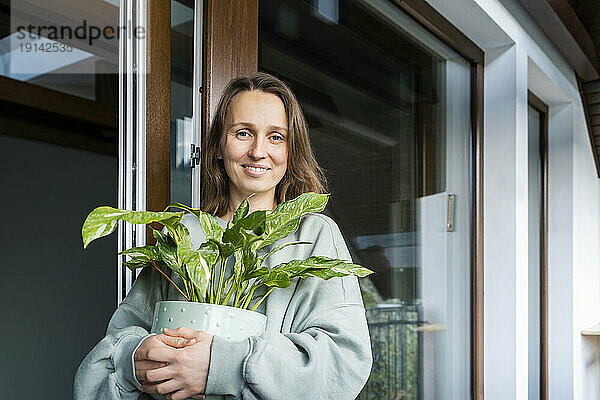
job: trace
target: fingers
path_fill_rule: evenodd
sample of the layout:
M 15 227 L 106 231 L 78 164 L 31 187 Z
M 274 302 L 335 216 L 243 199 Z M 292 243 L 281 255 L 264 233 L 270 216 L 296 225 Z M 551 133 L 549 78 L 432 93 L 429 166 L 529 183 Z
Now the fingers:
M 163 334 L 160 335 L 154 335 L 145 339 L 135 352 L 134 356 L 134 360 L 139 361 L 144 360 L 148 360 L 164 362 L 171 361 L 170 359 L 157 359 L 149 357 L 148 353 L 153 349 L 165 348 L 167 349 L 180 348 L 197 343 L 197 339 L 188 339 L 181 337 L 168 336 Z M 159 353 L 154 356 L 161 357 L 169 354 L 165 353 Z M 150 367 L 146 369 L 153 369 Z M 157 366 L 153 368 L 159 368 Z
M 188 339 L 197 339 L 199 333 L 203 333 L 201 331 L 197 331 L 189 328 L 183 327 L 179 327 L 181 328 L 173 329 L 169 329 L 165 328 L 164 330 L 164 334 L 170 336 L 177 336 L 182 337 Z
M 135 367 L 136 369 L 145 370 L 157 369 L 159 368 L 166 367 L 168 364 L 164 362 L 159 362 L 147 360 L 136 360 L 135 363 Z
M 171 379 L 164 382 L 147 384 L 143 384 L 141 388 L 142 392 L 150 394 L 157 394 L 166 395 L 178 391 L 181 387 L 180 383 L 173 379 Z
M 177 357 L 176 350 L 170 347 L 151 347 L 146 353 L 144 359 L 153 361 L 171 363 L 176 361 Z
M 179 348 L 180 348 L 196 343 L 196 339 L 195 338 L 187 339 L 183 337 L 176 335 L 178 336 L 169 336 L 165 334 L 161 334 L 163 335 L 158 335 L 158 338 L 164 343 L 172 347 Z
M 134 360 L 136 361 L 147 360 L 159 362 L 172 362 L 176 357 L 174 348 L 166 345 L 155 335 L 145 340 L 136 351 L 134 354 Z M 153 339 L 149 341 L 148 339 Z
M 172 378 L 174 374 L 173 375 L 172 369 L 168 367 L 164 367 L 156 369 L 140 369 L 136 368 L 135 375 L 138 381 L 143 384 L 148 383 L 158 383 Z

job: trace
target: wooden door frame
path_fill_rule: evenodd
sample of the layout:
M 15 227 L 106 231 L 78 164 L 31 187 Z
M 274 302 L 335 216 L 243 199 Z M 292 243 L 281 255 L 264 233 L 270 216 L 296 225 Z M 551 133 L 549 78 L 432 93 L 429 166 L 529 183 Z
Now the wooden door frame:
M 541 171 L 542 195 L 541 225 L 540 230 L 541 235 L 540 258 L 540 369 L 540 400 L 548 400 L 548 106 L 530 91 L 528 91 L 528 105 L 540 113 L 540 149 Z
M 413 18 L 447 45 L 471 63 L 471 122 L 472 126 L 470 171 L 472 192 L 471 203 L 472 214 L 471 231 L 472 254 L 471 261 L 471 399 L 482 400 L 484 396 L 484 357 L 483 246 L 483 128 L 484 52 L 474 43 L 431 6 L 422 0 L 389 0 Z M 203 53 L 202 132 L 207 131 L 222 90 L 227 82 L 235 76 L 258 72 L 258 41 L 259 5 L 258 0 L 204 0 L 203 39 Z
M 147 70 L 146 81 L 146 204 L 146 210 L 158 211 L 163 210 L 170 202 L 170 185 L 171 119 L 171 0 L 152 0 L 147 2 L 147 25 L 148 29 L 146 59 Z M 146 237 L 147 243 L 154 243 L 154 239 L 149 229 Z
M 203 0 L 203 57 L 202 118 L 202 132 L 207 132 L 221 94 L 225 86 L 232 78 L 257 72 L 258 68 L 258 0 Z

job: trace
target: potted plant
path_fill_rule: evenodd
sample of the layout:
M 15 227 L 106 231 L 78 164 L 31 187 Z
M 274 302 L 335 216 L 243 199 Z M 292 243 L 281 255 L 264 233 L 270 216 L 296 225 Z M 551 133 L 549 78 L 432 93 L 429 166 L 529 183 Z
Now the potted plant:
M 298 230 L 302 215 L 322 211 L 328 202 L 329 194 L 305 193 L 292 200 L 281 203 L 272 211 L 260 210 L 249 213 L 248 197 L 241 203 L 224 230 L 210 214 L 179 203 L 171 203 L 163 212 L 121 210 L 106 206 L 96 208 L 88 216 L 83 224 L 82 233 L 84 249 L 94 240 L 112 233 L 120 220 L 136 224 L 160 223 L 165 227 L 162 231 L 151 228 L 156 241 L 155 245 L 136 247 L 120 252 L 130 257 L 124 264 L 132 270 L 140 268 L 153 268 L 159 271 L 181 294 L 187 301 L 161 301 L 156 304 L 152 332 L 159 333 L 165 328 L 175 329 L 181 326 L 203 331 L 232 340 L 243 340 L 251 336 L 263 333 L 266 325 L 266 316 L 255 311 L 258 307 L 275 288 L 287 288 L 294 278 L 318 277 L 325 280 L 350 275 L 362 277 L 372 273 L 369 269 L 342 260 L 319 256 L 312 256 L 304 260 L 292 260 L 269 269 L 263 266 L 264 261 L 279 250 L 291 245 L 309 244 L 311 242 L 293 242 L 281 244 L 272 248 L 266 247 Z M 199 248 L 193 248 L 189 230 L 180 222 L 185 212 L 191 213 L 198 219 L 207 239 Z M 164 271 L 168 268 L 181 277 L 183 288 L 177 286 Z M 235 260 L 232 274 L 225 280 L 226 259 L 233 256 Z M 261 296 L 252 297 L 256 290 L 263 286 L 268 290 Z M 170 208 L 183 211 L 169 212 Z

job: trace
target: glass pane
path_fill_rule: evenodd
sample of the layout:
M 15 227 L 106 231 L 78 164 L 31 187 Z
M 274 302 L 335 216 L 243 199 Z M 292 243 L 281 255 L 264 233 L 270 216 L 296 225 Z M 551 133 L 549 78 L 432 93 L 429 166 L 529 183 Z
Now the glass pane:
M 528 306 L 529 320 L 529 337 L 528 342 L 529 376 L 528 380 L 529 388 L 529 400 L 536 400 L 540 398 L 540 339 L 541 335 L 540 320 L 540 276 L 541 224 L 542 198 L 542 175 L 540 149 L 540 120 L 541 114 L 529 105 L 528 114 L 528 197 L 528 284 L 529 302 Z
M 171 45 L 171 190 L 171 201 L 191 204 L 191 175 L 190 160 L 193 126 L 192 118 L 193 114 L 193 74 L 194 40 L 194 0 L 171 0 L 171 24 L 172 28 Z
M 282 1 L 260 0 L 259 29 L 259 69 L 277 75 L 290 85 L 298 97 L 309 123 L 311 139 L 320 165 L 327 171 L 332 197 L 326 211 L 340 226 L 355 261 L 376 271 L 375 275 L 360 281 L 370 329 L 374 359 L 371 376 L 360 399 L 469 399 L 470 349 L 470 216 L 469 157 L 470 119 L 470 66 L 388 1 Z
M 125 32 L 119 25 L 119 0 L 20 0 L 11 2 L 10 31 L 0 39 L 0 75 L 12 79 L 37 85 L 101 103 L 99 106 L 112 107 L 116 93 L 108 89 L 116 83 L 115 75 L 118 71 L 119 35 Z M 135 34 L 145 34 L 137 30 Z
M 116 50 L 113 54 L 108 41 L 65 40 L 51 36 L 52 27 L 63 25 L 117 26 L 119 16 L 118 2 L 49 0 L 15 0 L 1 2 L 0 11 L 0 167 L 3 171 L 1 205 L 3 211 L 3 228 L 1 232 L 3 299 L 18 299 L 16 307 L 8 307 L 6 318 L 23 329 L 16 336 L 4 331 L 0 336 L 2 342 L 11 344 L 3 347 L 2 362 L 11 367 L 3 369 L 4 383 L 1 397 L 5 399 L 25 399 L 43 391 L 42 397 L 61 399 L 73 398 L 73 378 L 75 370 L 85 355 L 99 340 L 116 305 L 117 293 L 116 269 L 117 235 L 98 241 L 83 250 L 81 228 L 87 214 L 100 205 L 117 206 L 118 174 L 118 91 L 116 61 L 118 42 L 114 40 Z M 23 49 L 18 44 L 17 26 L 30 26 L 34 33 L 38 27 L 46 27 L 33 39 L 24 36 Z M 67 43 L 72 47 L 71 53 L 64 51 Z M 53 329 L 60 326 L 76 329 Z

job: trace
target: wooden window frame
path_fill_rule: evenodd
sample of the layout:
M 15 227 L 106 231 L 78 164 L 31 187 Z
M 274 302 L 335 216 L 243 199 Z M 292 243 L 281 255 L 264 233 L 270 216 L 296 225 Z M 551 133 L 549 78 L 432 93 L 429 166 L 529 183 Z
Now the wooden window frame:
M 540 400 L 548 400 L 548 106 L 530 91 L 528 91 L 528 105 L 535 109 L 540 115 L 540 149 L 541 171 L 542 195 L 541 225 L 540 268 L 540 375 Z
M 470 169 L 472 194 L 471 245 L 471 399 L 482 400 L 484 393 L 484 380 L 483 247 L 483 94 L 484 52 L 432 7 L 422 0 L 389 0 L 417 21 L 447 45 L 471 63 L 471 120 L 472 124 Z M 203 0 L 202 132 L 207 132 L 222 90 L 228 81 L 235 76 L 249 74 L 258 71 L 258 40 L 259 0 Z M 170 40 L 165 39 L 165 32 L 170 31 L 170 26 L 164 23 L 168 11 L 167 0 L 155 0 L 152 4 L 161 3 L 162 15 L 157 16 L 159 30 L 150 10 L 150 36 L 160 38 L 158 46 L 149 48 L 149 65 L 157 86 L 148 88 L 147 116 L 154 116 L 153 121 L 148 120 L 148 131 L 153 137 L 147 144 L 147 165 L 160 166 L 161 171 L 157 172 L 158 168 L 148 169 L 147 176 L 148 184 L 147 188 L 149 209 L 160 209 L 150 205 L 162 205 L 168 197 L 170 189 L 169 172 L 170 131 L 168 125 L 170 118 L 170 97 L 164 95 L 169 92 Z

